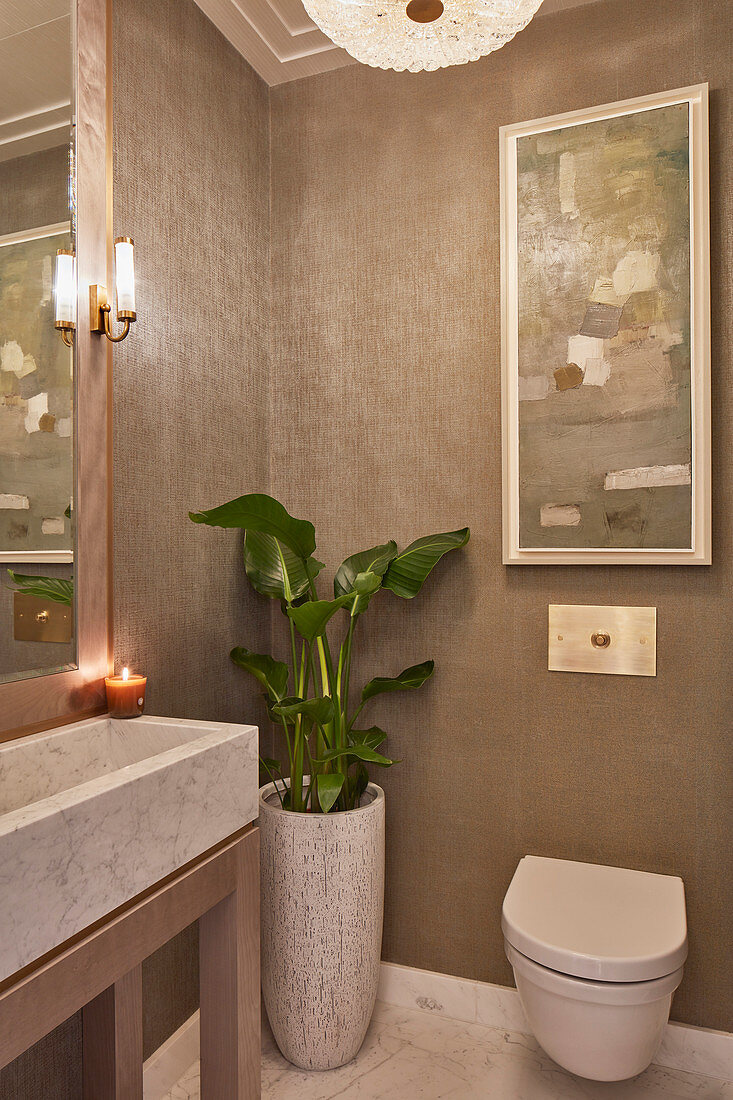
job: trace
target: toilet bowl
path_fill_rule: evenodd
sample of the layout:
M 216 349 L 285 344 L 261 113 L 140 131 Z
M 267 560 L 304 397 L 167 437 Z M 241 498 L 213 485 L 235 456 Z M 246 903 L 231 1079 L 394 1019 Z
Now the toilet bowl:
M 560 1065 L 579 1076 L 602 1081 L 624 1080 L 644 1071 L 654 1058 L 668 1020 L 673 993 L 682 980 L 687 944 L 684 887 L 680 878 L 605 866 L 528 856 L 521 859 L 504 900 L 502 919 L 505 948 L 530 1027 L 540 1045 Z

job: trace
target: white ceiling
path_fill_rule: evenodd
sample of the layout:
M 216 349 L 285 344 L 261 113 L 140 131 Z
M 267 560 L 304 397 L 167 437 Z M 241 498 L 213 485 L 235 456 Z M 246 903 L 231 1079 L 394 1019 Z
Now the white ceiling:
M 356 63 L 344 50 L 336 47 L 316 26 L 306 13 L 300 0 L 196 0 L 198 5 L 218 28 L 270 86 Z M 544 0 L 537 17 L 594 1 L 590 0 Z
M 0 0 L 0 162 L 67 142 L 71 117 L 72 79 L 72 53 L 70 0 Z

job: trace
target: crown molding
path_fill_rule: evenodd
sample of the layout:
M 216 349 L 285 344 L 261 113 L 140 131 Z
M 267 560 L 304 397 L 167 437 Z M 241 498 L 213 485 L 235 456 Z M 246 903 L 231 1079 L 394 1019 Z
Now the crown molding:
M 0 118 L 0 162 L 27 155 L 70 142 L 71 105 L 68 101 L 50 105 L 24 115 L 12 117 Z

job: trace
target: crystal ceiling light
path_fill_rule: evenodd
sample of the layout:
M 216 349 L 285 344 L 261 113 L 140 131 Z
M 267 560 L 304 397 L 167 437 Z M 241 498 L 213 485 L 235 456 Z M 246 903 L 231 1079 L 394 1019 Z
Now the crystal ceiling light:
M 402 71 L 432 70 L 475 60 L 502 47 L 530 22 L 543 0 L 304 0 L 305 9 L 317 25 L 336 45 L 344 48 L 357 60 L 371 66 Z

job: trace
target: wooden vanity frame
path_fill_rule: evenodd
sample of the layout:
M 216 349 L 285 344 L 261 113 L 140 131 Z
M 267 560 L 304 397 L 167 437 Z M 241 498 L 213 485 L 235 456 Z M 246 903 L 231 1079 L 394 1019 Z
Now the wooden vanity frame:
M 201 1085 L 201 1100 L 260 1100 L 260 1026 L 259 829 L 251 825 L 122 907 L 66 945 L 58 953 L 27 968 L 0 992 L 0 1068 L 5 1066 L 81 1008 L 83 1012 L 83 1100 L 143 1100 L 142 961 L 193 922 L 199 920 Z

